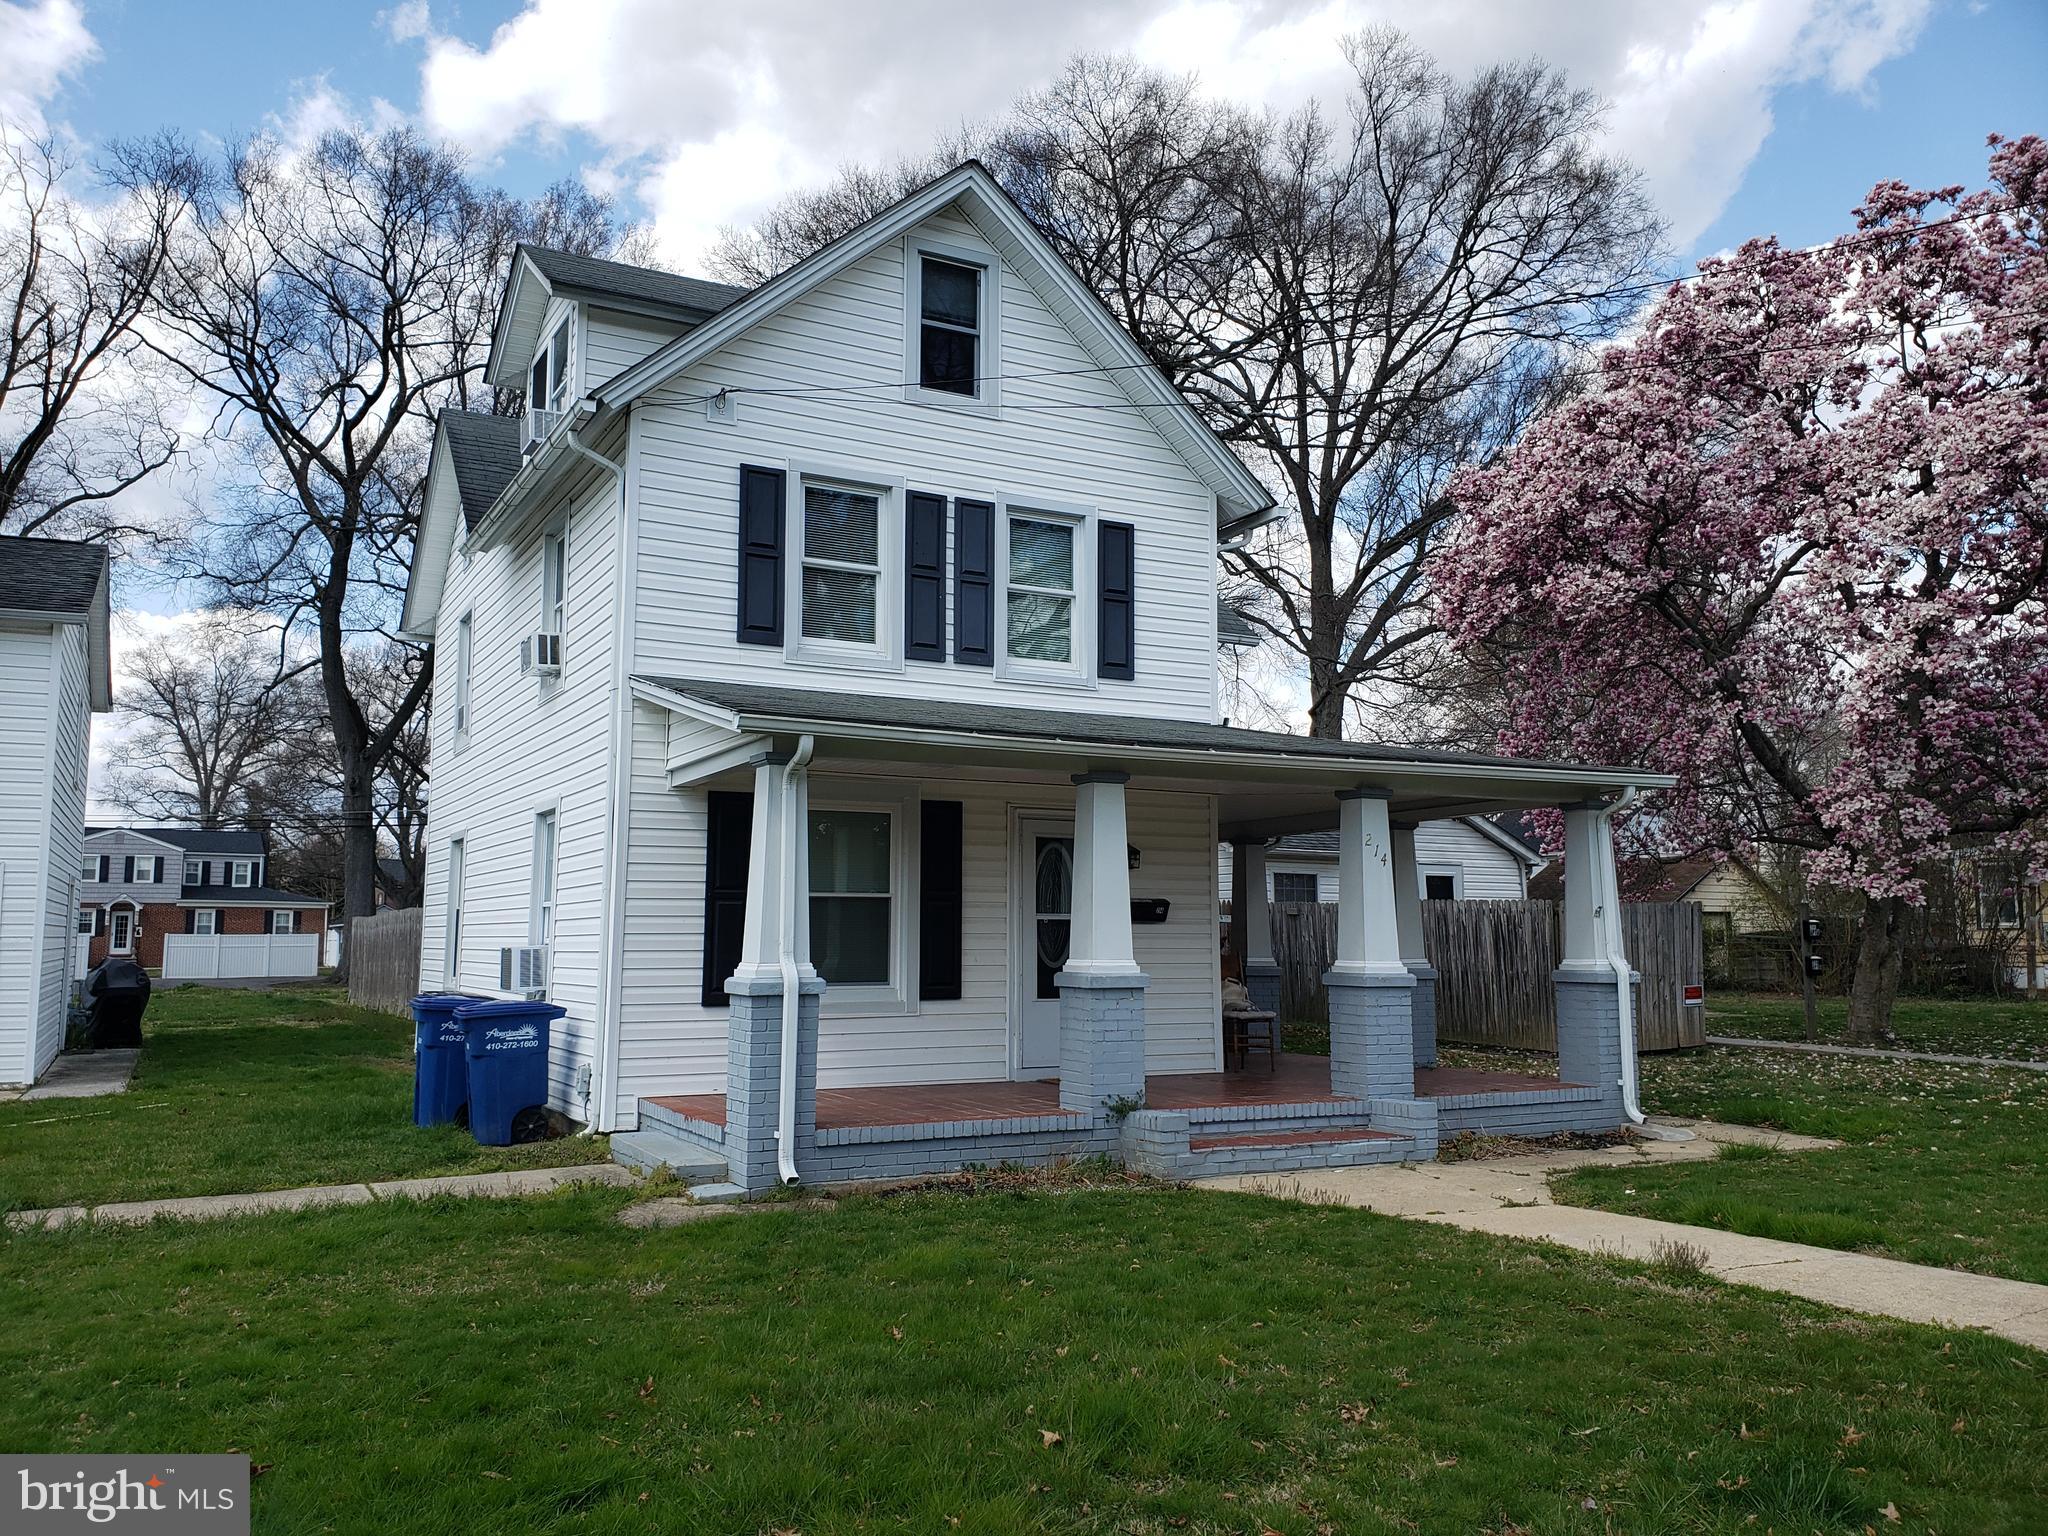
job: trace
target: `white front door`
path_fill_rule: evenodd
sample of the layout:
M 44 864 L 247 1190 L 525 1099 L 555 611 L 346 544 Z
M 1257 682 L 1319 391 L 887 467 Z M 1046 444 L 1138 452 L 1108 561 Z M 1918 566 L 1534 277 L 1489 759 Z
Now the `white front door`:
M 1013 859 L 1016 950 L 1012 965 L 1014 1050 L 1017 1077 L 1034 1078 L 1058 1072 L 1060 1051 L 1059 993 L 1052 980 L 1066 961 L 1070 939 L 1073 880 L 1073 829 L 1071 819 L 1027 817 L 1018 822 L 1018 842 Z
M 110 953 L 120 955 L 130 954 L 132 947 L 132 914 L 128 909 L 116 908 L 109 914 Z

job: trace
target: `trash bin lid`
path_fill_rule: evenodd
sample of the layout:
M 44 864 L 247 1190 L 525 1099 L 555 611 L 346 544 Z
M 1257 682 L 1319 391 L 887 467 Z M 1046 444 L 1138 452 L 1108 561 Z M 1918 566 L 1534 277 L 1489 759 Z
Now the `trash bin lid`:
M 540 1017 L 552 1020 L 566 1016 L 566 1008 L 542 1001 L 529 1001 L 513 999 L 470 1001 L 457 1008 L 457 1017 L 464 1021 L 519 1019 Z

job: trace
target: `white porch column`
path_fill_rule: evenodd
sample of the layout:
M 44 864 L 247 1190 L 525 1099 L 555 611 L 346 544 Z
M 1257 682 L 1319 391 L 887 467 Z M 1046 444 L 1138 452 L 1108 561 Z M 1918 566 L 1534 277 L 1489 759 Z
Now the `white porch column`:
M 1075 775 L 1076 794 L 1071 943 L 1064 972 L 1078 975 L 1125 976 L 1138 974 L 1132 940 L 1125 789 L 1129 774 L 1106 770 Z
M 1143 1100 L 1145 1067 L 1144 990 L 1147 979 L 1137 968 L 1132 941 L 1124 771 L 1101 769 L 1073 776 L 1076 790 L 1072 901 L 1068 960 L 1054 979 L 1060 993 L 1060 1101 L 1062 1108 L 1098 1117 Z
M 1340 793 L 1339 903 L 1336 963 L 1325 976 L 1330 1024 L 1332 1092 L 1365 1100 L 1414 1099 L 1414 1050 L 1412 994 L 1417 982 L 1402 960 L 1396 909 L 1388 791 L 1363 785 Z
M 801 770 L 787 783 L 791 753 L 768 753 L 754 762 L 753 809 L 741 960 L 724 988 L 729 998 L 729 1038 L 725 1144 L 732 1180 L 750 1193 L 774 1187 L 779 1179 L 779 1128 L 784 1090 L 785 979 L 781 957 L 786 922 L 796 970 L 793 1159 L 808 1159 L 814 1145 L 819 1002 L 825 986 L 810 962 L 808 910 L 808 773 Z
M 1339 910 L 1335 972 L 1350 976 L 1407 976 L 1400 945 L 1394 883 L 1392 843 L 1387 792 L 1372 787 L 1340 792 L 1339 871 Z
M 1621 1123 L 1623 1057 L 1620 999 L 1611 960 L 1619 930 L 1618 887 L 1611 834 L 1602 823 L 1600 802 L 1565 805 L 1565 836 L 1562 951 L 1554 982 L 1559 1077 L 1562 1081 L 1601 1089 L 1603 1097 L 1596 1119 L 1604 1126 Z
M 1243 839 L 1232 842 L 1232 927 L 1247 992 L 1254 1007 L 1278 1014 L 1280 1001 L 1280 968 L 1273 956 L 1265 842 L 1258 839 Z
M 1437 1059 L 1437 1036 L 1435 984 L 1438 974 L 1428 961 L 1423 930 L 1421 884 L 1417 867 L 1415 822 L 1391 822 L 1391 838 L 1397 939 L 1402 961 L 1416 982 L 1412 1008 L 1414 1056 L 1416 1066 L 1434 1066 Z
M 1560 970 L 1612 977 L 1606 968 L 1607 953 L 1601 867 L 1612 850 L 1603 849 L 1598 826 L 1600 803 L 1581 803 L 1564 807 L 1565 823 L 1563 915 Z

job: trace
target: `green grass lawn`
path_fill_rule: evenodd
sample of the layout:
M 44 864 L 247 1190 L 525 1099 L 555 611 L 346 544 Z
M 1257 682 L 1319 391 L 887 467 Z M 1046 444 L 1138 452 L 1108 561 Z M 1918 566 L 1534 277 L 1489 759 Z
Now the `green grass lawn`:
M 186 986 L 156 991 L 146 1018 L 143 1051 L 129 1091 L 109 1098 L 0 1103 L 0 1209 L 193 1195 L 605 1160 L 605 1142 L 567 1139 L 509 1148 L 485 1148 L 453 1126 L 424 1131 L 412 1126 L 412 1024 L 397 1017 L 353 1007 L 331 986 L 267 992 Z
M 1900 1049 L 2030 1060 L 2048 1060 L 2048 998 L 2030 1005 L 2021 999 L 1898 999 L 1891 1024 Z M 1804 1040 L 1804 1011 L 1799 997 L 1761 994 L 1730 994 L 1709 996 L 1705 1027 L 1713 1034 L 1791 1041 Z M 1822 998 L 1819 1002 L 1821 1043 L 1846 1044 L 1846 999 Z
M 1140 1185 L 903 1195 L 637 1232 L 613 1221 L 624 1192 L 579 1192 L 541 1200 L 376 1206 L 150 1229 L 36 1232 L 0 1240 L 0 1442 L 18 1451 L 241 1450 L 266 1469 L 254 1485 L 255 1529 L 300 1532 L 1248 1532 L 1860 1532 L 1870 1528 L 1976 1533 L 2037 1529 L 2048 1444 L 2048 1370 L 2041 1356 L 1995 1339 L 1857 1319 L 1787 1299 L 1358 1212 Z
M 1741 1149 L 1710 1162 L 1575 1173 L 1553 1183 L 1558 1197 L 1569 1202 L 2038 1282 L 2048 1278 L 2048 1076 L 2032 1072 L 1708 1047 L 1699 1052 L 1642 1059 L 1643 1098 L 1646 1109 L 1839 1138 L 1839 1150 L 1796 1153 Z

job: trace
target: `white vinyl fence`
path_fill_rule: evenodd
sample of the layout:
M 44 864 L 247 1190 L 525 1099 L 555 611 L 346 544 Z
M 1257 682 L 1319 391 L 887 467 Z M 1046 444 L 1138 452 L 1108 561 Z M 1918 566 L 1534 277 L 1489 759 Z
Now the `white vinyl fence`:
M 318 975 L 320 934 L 198 935 L 165 935 L 162 974 L 165 981 L 255 978 L 310 978 Z

